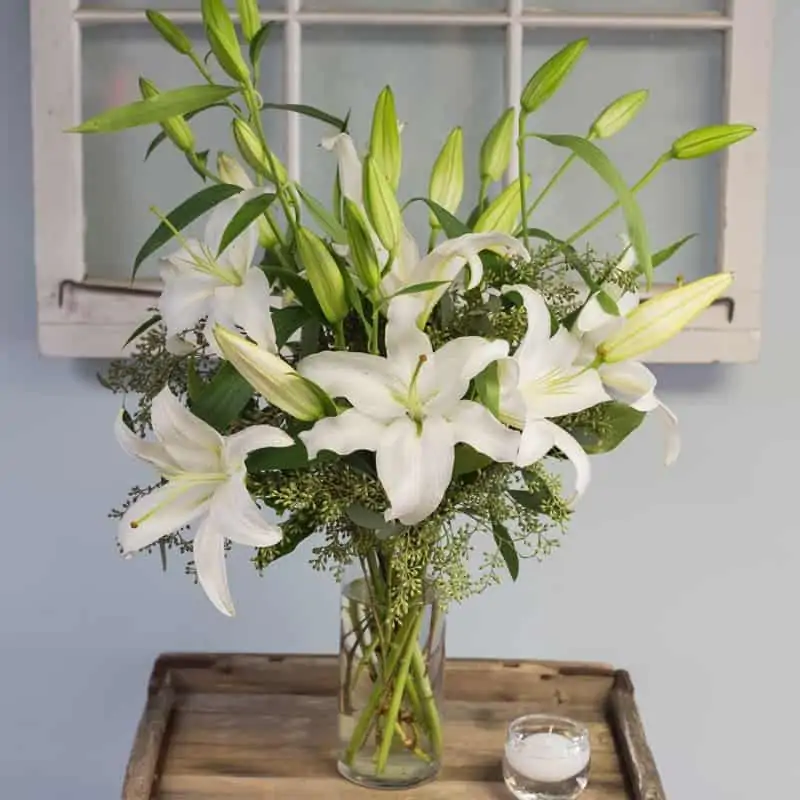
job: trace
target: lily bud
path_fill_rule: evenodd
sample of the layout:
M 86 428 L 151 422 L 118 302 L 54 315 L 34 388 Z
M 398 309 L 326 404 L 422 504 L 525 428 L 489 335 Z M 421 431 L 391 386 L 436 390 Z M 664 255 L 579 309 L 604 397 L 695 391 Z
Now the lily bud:
M 521 213 L 520 192 L 521 179 L 518 178 L 502 191 L 488 206 L 480 215 L 472 230 L 476 233 L 497 232 L 511 234 L 516 228 Z M 531 180 L 530 175 L 525 175 L 523 184 L 525 192 L 529 189 Z
M 237 0 L 237 9 L 239 14 L 241 27 L 245 38 L 249 43 L 256 35 L 261 27 L 260 14 L 258 4 L 255 0 Z
M 296 234 L 297 247 L 301 262 L 305 268 L 307 276 L 322 311 L 328 321 L 333 324 L 340 322 L 346 317 L 349 310 L 343 276 L 339 267 L 324 242 L 307 228 L 301 227 Z
M 400 138 L 400 130 L 396 114 L 394 96 L 391 88 L 387 86 L 382 90 L 377 99 L 373 115 L 370 143 L 370 151 L 394 192 L 398 189 L 402 165 L 402 152 Z
M 241 155 L 249 166 L 274 184 L 283 185 L 288 181 L 288 175 L 284 166 L 274 154 L 267 152 L 255 131 L 243 120 L 236 118 L 233 122 L 233 136 Z M 277 176 L 273 171 L 273 164 L 277 172 Z
M 621 327 L 597 348 L 598 355 L 604 363 L 614 363 L 636 358 L 658 347 L 675 336 L 687 325 L 726 291 L 733 281 L 731 273 L 720 273 L 672 289 L 645 302 L 628 315 Z
M 223 355 L 252 387 L 270 403 L 301 421 L 312 422 L 325 417 L 333 408 L 333 402 L 320 387 L 299 375 L 293 368 L 278 356 L 218 324 L 214 328 L 213 334 Z
M 604 139 L 612 136 L 621 130 L 633 120 L 648 99 L 649 94 L 648 90 L 639 90 L 624 95 L 618 98 L 605 108 L 591 125 L 589 136 Z
M 583 38 L 570 43 L 563 48 L 542 65 L 529 80 L 524 89 L 521 98 L 521 106 L 524 113 L 529 115 L 545 103 L 558 89 L 574 67 L 588 43 L 588 38 Z
M 509 165 L 514 141 L 514 125 L 515 113 L 513 108 L 508 108 L 497 121 L 487 135 L 481 146 L 479 164 L 481 181 L 495 182 L 501 179 Z
M 434 164 L 431 175 L 429 189 L 429 198 L 453 214 L 458 207 L 463 196 L 464 182 L 463 134 L 461 127 L 456 127 L 449 134 Z M 435 228 L 441 227 L 435 215 L 430 214 L 430 225 Z
M 240 83 L 250 84 L 250 73 L 241 53 L 241 49 L 232 19 L 222 0 L 202 0 L 201 7 L 203 23 L 210 47 L 220 66 L 232 79 Z
M 356 273 L 366 288 L 372 293 L 379 286 L 381 279 L 381 270 L 368 223 L 360 207 L 349 199 L 344 199 L 343 219 L 346 230 L 351 259 L 354 265 Z
M 170 46 L 182 55 L 187 55 L 191 53 L 193 49 L 192 43 L 183 31 L 162 13 L 154 10 L 146 10 L 146 15 L 148 20 L 152 26 Z
M 191 128 L 183 116 L 176 116 L 164 120 L 161 124 L 161 128 L 169 139 L 181 150 L 186 153 L 193 153 L 195 144 L 195 138 Z M 160 93 L 154 82 L 140 76 L 139 82 L 140 90 L 143 98 L 147 99 L 155 97 Z
M 725 124 L 704 127 L 692 131 L 682 136 L 673 143 L 671 153 L 672 158 L 683 160 L 704 157 L 730 146 L 752 135 L 756 130 L 753 126 L 742 124 Z
M 364 160 L 363 179 L 363 187 L 364 205 L 369 219 L 380 241 L 390 253 L 395 251 L 399 245 L 402 222 L 401 212 L 395 195 L 385 176 L 371 154 Z
M 254 189 L 253 181 L 237 160 L 223 152 L 219 152 L 217 160 L 217 168 L 220 179 L 225 183 L 238 186 L 245 190 Z M 274 248 L 277 243 L 277 236 L 263 215 L 258 218 L 258 234 L 259 244 L 266 250 Z

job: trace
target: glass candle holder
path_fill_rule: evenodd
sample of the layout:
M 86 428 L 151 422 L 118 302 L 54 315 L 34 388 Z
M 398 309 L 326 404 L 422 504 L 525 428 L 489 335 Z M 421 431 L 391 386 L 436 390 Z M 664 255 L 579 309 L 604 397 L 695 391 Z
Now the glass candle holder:
M 509 726 L 506 740 L 503 763 L 504 780 L 511 793 L 520 800 L 575 800 L 587 786 L 590 761 L 590 743 L 588 730 L 578 723 L 568 719 L 549 715 L 529 715 L 514 720 Z

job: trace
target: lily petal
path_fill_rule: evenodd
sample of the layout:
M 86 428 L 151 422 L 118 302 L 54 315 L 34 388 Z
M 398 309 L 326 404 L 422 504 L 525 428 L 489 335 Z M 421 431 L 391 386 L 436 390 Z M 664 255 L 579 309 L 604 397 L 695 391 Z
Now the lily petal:
M 198 581 L 213 605 L 226 616 L 234 616 L 235 612 L 228 584 L 225 561 L 224 536 L 218 520 L 209 515 L 197 532 L 193 544 L 193 552 Z
M 596 369 L 571 368 L 564 370 L 556 370 L 540 379 L 528 383 L 522 382 L 520 388 L 521 393 L 525 400 L 528 414 L 540 418 L 550 418 L 578 412 L 611 400 Z
M 514 356 L 519 363 L 523 378 L 529 372 L 538 372 L 538 367 L 541 351 L 550 338 L 551 326 L 551 318 L 549 310 L 542 295 L 528 286 L 519 284 L 503 287 L 503 293 L 517 292 L 522 298 L 527 318 L 527 331 Z
M 288 447 L 293 445 L 294 441 L 290 435 L 276 427 L 268 425 L 256 425 L 243 430 L 225 438 L 224 449 L 224 461 L 228 472 L 234 472 L 242 466 L 248 454 L 259 449 Z
M 341 133 L 335 136 L 322 140 L 321 145 L 325 150 L 334 152 L 338 160 L 339 178 L 343 195 L 359 205 L 363 205 L 362 190 L 362 166 L 352 139 L 347 133 Z
M 525 422 L 521 437 L 516 463 L 519 467 L 526 467 L 537 462 L 546 456 L 554 446 L 555 442 L 554 432 L 555 424 L 543 419 L 533 418 Z
M 672 465 L 680 455 L 681 445 L 677 416 L 665 404 L 658 400 L 657 410 L 666 430 L 666 449 L 665 462 L 667 466 Z
M 401 385 L 386 359 L 371 354 L 327 351 L 312 355 L 300 361 L 296 368 L 302 376 L 314 382 L 334 398 L 345 398 L 361 411 L 377 420 L 389 420 L 405 413 L 405 408 L 394 398 L 398 394 L 405 396 L 406 388 Z
M 658 405 L 653 396 L 657 381 L 654 375 L 643 363 L 632 361 L 627 361 L 614 364 L 602 365 L 599 371 L 600 376 L 606 386 L 610 388 L 617 399 L 634 407 L 641 411 L 651 411 Z
M 454 461 L 454 444 L 452 426 L 443 417 L 428 417 L 422 422 L 420 431 L 414 421 L 405 416 L 391 424 L 383 433 L 377 451 L 377 469 L 379 478 L 390 501 L 390 508 L 386 513 L 386 520 L 399 519 L 404 525 L 413 525 L 420 522 L 437 509 L 451 480 Z
M 132 431 L 125 422 L 122 410 L 115 421 L 114 431 L 116 438 L 122 448 L 127 454 L 145 461 L 153 466 L 165 477 L 180 471 L 180 468 L 164 447 L 159 442 L 151 442 L 141 438 Z
M 178 272 L 165 267 L 162 271 L 164 286 L 158 302 L 158 308 L 167 330 L 167 337 L 174 337 L 194 328 L 200 319 L 207 315 L 215 290 L 221 283 L 212 276 L 199 273 Z
M 127 509 L 120 522 L 118 532 L 119 542 L 126 554 L 132 553 L 148 547 L 163 537 L 191 523 L 208 510 L 210 500 L 219 485 L 219 482 L 173 480 L 139 499 Z
M 418 297 L 408 295 L 394 298 L 389 304 L 387 324 L 385 334 L 387 357 L 391 364 L 396 375 L 405 382 L 409 381 L 419 365 L 421 356 L 428 360 L 433 352 L 429 338 L 417 325 L 417 319 L 425 307 Z
M 457 405 L 454 413 L 447 416 L 453 427 L 454 441 L 465 443 L 498 462 L 514 462 L 518 451 L 520 440 L 520 434 L 511 430 L 496 419 L 486 407 L 473 401 L 462 400 Z
M 502 420 L 516 428 L 522 429 L 527 415 L 525 401 L 519 389 L 519 366 L 514 358 L 505 358 L 498 361 L 498 373 L 500 396 L 500 415 Z
M 344 455 L 360 450 L 375 451 L 386 426 L 354 408 L 347 410 L 335 417 L 327 417 L 317 422 L 311 430 L 300 433 L 300 437 L 306 447 L 310 458 L 315 458 L 321 450 L 327 450 Z
M 238 287 L 229 286 L 218 289 L 212 302 L 212 309 L 206 329 L 210 341 L 214 338 L 212 332 L 217 324 L 230 329 L 240 328 L 261 347 L 272 353 L 277 353 L 277 345 L 274 325 L 271 314 L 271 309 L 274 300 L 271 295 L 268 281 L 261 268 L 253 267 L 247 271 L 242 285 Z
M 554 429 L 553 433 L 555 446 L 570 460 L 575 469 L 575 492 L 570 502 L 575 502 L 584 494 L 591 478 L 591 466 L 589 457 L 575 438 L 566 431 L 553 423 Z
M 245 485 L 245 474 L 243 470 L 240 474 L 233 476 L 221 486 L 212 499 L 210 513 L 220 530 L 224 530 L 226 537 L 239 544 L 260 548 L 274 546 L 282 540 L 281 528 L 265 520 Z

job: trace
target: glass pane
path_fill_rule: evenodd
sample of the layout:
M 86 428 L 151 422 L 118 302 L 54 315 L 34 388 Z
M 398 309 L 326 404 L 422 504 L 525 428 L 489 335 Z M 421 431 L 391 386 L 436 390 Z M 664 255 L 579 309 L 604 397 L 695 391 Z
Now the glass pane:
M 528 129 L 550 133 L 586 133 L 592 121 L 604 106 L 620 95 L 643 87 L 650 90 L 650 99 L 633 123 L 615 136 L 600 143 L 631 185 L 648 170 L 658 156 L 669 149 L 673 140 L 690 129 L 723 121 L 724 56 L 722 34 L 711 32 L 595 32 L 579 66 L 554 97 L 531 118 Z M 715 272 L 717 227 L 720 192 L 720 160 L 718 156 L 701 160 L 669 163 L 638 196 L 648 223 L 654 251 L 688 234 L 697 233 L 699 237 L 658 270 L 657 278 L 669 280 L 682 273 L 688 278 Z M 608 187 L 582 163 L 575 163 L 529 222 L 566 238 L 608 205 L 612 197 Z M 566 42 L 584 34 L 541 30 L 526 33 L 523 71 L 526 77 Z M 533 193 L 540 191 L 563 160 L 566 152 L 539 141 L 529 142 L 526 170 L 533 176 Z M 585 239 L 603 254 L 619 250 L 618 234 L 625 230 L 622 216 L 617 212 Z
M 168 142 L 161 145 L 144 164 L 143 157 L 158 128 L 151 126 L 113 134 L 84 137 L 84 200 L 87 228 L 86 257 L 89 276 L 129 278 L 131 266 L 138 250 L 157 225 L 157 220 L 149 210 L 153 204 L 165 213 L 202 188 L 202 184 L 180 153 Z M 138 77 L 143 74 L 152 79 L 163 89 L 203 83 L 192 64 L 171 50 L 148 25 L 91 26 L 83 32 L 83 112 L 85 119 L 110 107 L 139 100 Z M 213 163 L 219 150 L 235 152 L 230 133 L 231 113 L 226 109 L 210 109 L 191 121 L 199 152 L 208 149 Z M 269 86 L 264 80 L 261 89 L 267 100 L 281 101 L 283 81 L 283 48 L 281 31 L 277 30 L 263 53 L 262 74 L 270 76 Z M 277 153 L 284 157 L 285 128 L 283 115 L 265 115 L 266 132 Z M 142 278 L 158 276 L 158 262 L 154 257 L 139 270 Z M 204 53 L 199 25 L 186 29 L 197 40 L 197 52 Z
M 200 0 L 81 0 L 80 7 L 85 8 L 128 9 L 138 9 L 147 8 L 151 9 L 181 11 L 190 10 L 200 12 Z M 259 0 L 259 6 L 261 10 L 281 10 L 285 8 L 285 0 Z M 233 10 L 236 6 L 236 0 L 225 0 L 225 4 Z
M 597 13 L 692 13 L 725 12 L 727 4 L 726 0 L 538 0 L 524 0 L 526 6 L 529 11 L 547 11 Z
M 337 0 L 333 2 L 329 0 L 301 0 L 303 10 L 334 11 L 364 11 L 368 12 L 391 11 L 456 11 L 467 12 L 504 10 L 507 6 L 506 0 Z
M 464 28 L 343 28 L 326 26 L 309 28 L 304 34 L 303 100 L 341 115 L 351 109 L 351 129 L 361 153 L 366 149 L 375 99 L 384 85 L 390 84 L 395 92 L 398 117 L 406 124 L 403 131 L 403 174 L 399 192 L 401 201 L 426 194 L 431 167 L 450 129 L 461 125 L 464 133 L 466 184 L 463 206 L 478 199 L 477 156 L 483 137 L 505 107 L 504 72 L 504 34 L 503 30 Z M 317 146 L 320 139 L 333 131 L 309 120 L 304 120 L 302 141 L 303 175 L 305 184 L 318 197 L 328 203 L 335 173 L 335 159 Z M 426 213 L 417 203 L 408 210 L 407 220 L 416 236 L 426 235 Z M 458 212 L 465 217 L 470 209 L 463 207 Z

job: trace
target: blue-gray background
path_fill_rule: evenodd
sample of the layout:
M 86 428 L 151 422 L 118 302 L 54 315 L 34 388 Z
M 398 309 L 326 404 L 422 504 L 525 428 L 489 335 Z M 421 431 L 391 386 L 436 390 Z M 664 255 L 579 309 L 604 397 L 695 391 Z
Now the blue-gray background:
M 672 471 L 663 470 L 660 433 L 655 421 L 620 451 L 596 461 L 595 479 L 562 550 L 544 565 L 526 565 L 519 585 L 499 588 L 453 612 L 449 640 L 452 655 L 600 659 L 632 670 L 650 738 L 672 799 L 727 800 L 790 796 L 800 777 L 796 721 L 800 544 L 797 527 L 798 379 L 797 300 L 800 290 L 797 242 L 800 119 L 794 89 L 800 67 L 800 3 L 778 0 L 763 357 L 757 366 L 660 368 L 664 398 L 680 414 L 685 441 L 684 457 Z M 230 569 L 239 617 L 224 620 L 178 570 L 163 576 L 156 559 L 119 560 L 105 512 L 144 473 L 117 450 L 110 427 L 119 402 L 94 383 L 95 363 L 41 358 L 36 349 L 27 2 L 7 0 L 0 5 L 0 269 L 0 717 L 0 797 L 16 800 L 104 799 L 116 796 L 152 661 L 162 650 L 259 650 L 313 652 L 334 650 L 337 588 L 326 577 L 314 575 L 299 556 L 261 580 L 236 557 Z

